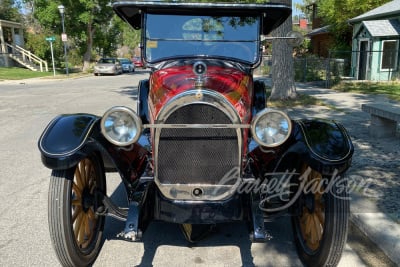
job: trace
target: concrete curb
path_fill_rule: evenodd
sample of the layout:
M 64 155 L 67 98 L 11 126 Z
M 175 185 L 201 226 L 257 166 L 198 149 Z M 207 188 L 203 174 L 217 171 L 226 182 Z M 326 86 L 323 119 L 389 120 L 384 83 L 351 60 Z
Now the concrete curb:
M 388 216 L 383 213 L 356 213 L 350 212 L 350 220 L 373 242 L 396 264 L 400 265 L 400 225 L 394 222 L 388 218 Z

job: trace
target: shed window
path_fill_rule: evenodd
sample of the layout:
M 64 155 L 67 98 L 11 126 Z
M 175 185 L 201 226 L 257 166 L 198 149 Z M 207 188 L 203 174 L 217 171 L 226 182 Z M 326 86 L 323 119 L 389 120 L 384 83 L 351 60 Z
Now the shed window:
M 381 70 L 395 70 L 397 69 L 398 49 L 398 41 L 396 40 L 392 40 L 388 41 L 383 41 L 382 57 L 381 62 Z

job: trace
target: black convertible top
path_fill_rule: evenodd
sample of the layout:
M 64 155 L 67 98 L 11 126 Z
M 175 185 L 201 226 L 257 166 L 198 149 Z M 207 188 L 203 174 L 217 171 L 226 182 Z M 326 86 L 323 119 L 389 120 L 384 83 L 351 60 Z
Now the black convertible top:
M 248 3 L 226 2 L 214 3 L 182 1 L 173 1 L 169 0 L 165 1 L 115 1 L 113 4 L 113 8 L 117 14 L 119 16 L 130 24 L 134 29 L 140 29 L 142 25 L 141 13 L 175 14 L 193 14 L 217 16 L 255 16 L 262 15 L 263 19 L 263 25 L 262 34 L 266 35 L 285 21 L 291 13 L 291 8 L 287 5 L 275 3 Z

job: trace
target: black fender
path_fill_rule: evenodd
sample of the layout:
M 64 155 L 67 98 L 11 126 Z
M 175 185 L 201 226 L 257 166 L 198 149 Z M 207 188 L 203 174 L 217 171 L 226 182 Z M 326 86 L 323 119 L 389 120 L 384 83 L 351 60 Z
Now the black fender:
M 330 177 L 334 174 L 339 175 L 343 173 L 350 167 L 354 148 L 348 133 L 342 125 L 334 121 L 322 120 L 313 120 L 300 120 L 292 121 L 293 129 L 290 138 L 281 146 L 273 148 L 265 148 L 258 146 L 249 148 L 249 157 L 253 158 L 252 165 L 253 172 L 256 177 L 263 178 L 265 173 L 284 172 L 288 171 L 293 172 L 299 172 L 304 163 L 325 176 Z
M 40 138 L 38 144 L 43 164 L 47 167 L 54 170 L 68 169 L 73 167 L 90 154 L 96 153 L 101 157 L 103 166 L 105 171 L 118 171 L 126 186 L 137 181 L 143 173 L 147 163 L 149 152 L 144 146 L 150 147 L 145 141 L 148 139 L 144 136 L 139 141 L 139 142 L 128 147 L 119 147 L 112 144 L 105 139 L 100 130 L 100 117 L 89 114 L 70 114 L 68 115 L 61 115 L 52 120 L 46 128 Z
M 47 167 L 55 170 L 68 169 L 74 166 L 82 159 L 92 152 L 90 146 L 86 146 L 89 136 L 95 124 L 100 118 L 97 116 L 89 114 L 71 114 L 69 115 L 60 115 L 53 119 L 45 129 L 38 141 L 38 145 L 41 155 L 42 163 Z
M 351 139 L 346 130 L 340 123 L 334 121 L 324 120 L 298 120 L 293 122 L 294 126 L 293 135 L 294 141 L 292 145 L 286 150 L 285 154 L 296 154 L 299 161 L 306 163 L 313 169 L 321 173 L 321 174 L 329 176 L 335 174 L 340 174 L 344 172 L 350 167 L 354 151 L 354 147 L 352 143 Z

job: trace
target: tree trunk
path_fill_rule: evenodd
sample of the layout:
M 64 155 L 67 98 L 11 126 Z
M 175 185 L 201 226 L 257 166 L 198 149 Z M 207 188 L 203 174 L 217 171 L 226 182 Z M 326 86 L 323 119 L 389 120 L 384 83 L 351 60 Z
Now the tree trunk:
M 88 35 L 87 38 L 87 46 L 86 51 L 83 57 L 83 67 L 82 71 L 85 72 L 87 72 L 90 68 L 91 57 L 92 53 L 93 43 L 93 38 L 95 31 L 95 29 L 91 23 L 89 23 L 87 27 L 88 27 L 87 30 Z
M 296 89 L 294 81 L 294 72 L 293 49 L 288 43 L 287 40 L 282 39 L 280 40 L 273 40 L 272 45 L 272 90 L 270 100 L 281 100 L 292 99 L 297 97 Z M 292 18 L 291 16 L 280 26 L 275 30 L 271 33 L 275 37 L 279 37 L 286 36 L 288 32 L 292 31 Z M 291 0 L 284 0 L 280 1 L 291 6 Z

